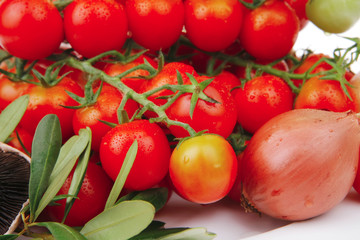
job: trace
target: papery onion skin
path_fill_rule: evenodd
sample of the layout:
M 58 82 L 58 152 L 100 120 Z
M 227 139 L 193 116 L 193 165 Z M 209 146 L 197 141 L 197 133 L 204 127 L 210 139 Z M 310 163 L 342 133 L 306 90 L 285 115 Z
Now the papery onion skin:
M 243 193 L 248 202 L 261 212 L 276 218 L 294 221 L 308 219 L 325 213 L 344 199 L 352 186 L 358 166 L 360 135 L 359 120 L 353 112 L 339 113 L 313 109 L 296 109 L 277 116 L 269 121 L 255 133 L 245 151 L 242 163 Z

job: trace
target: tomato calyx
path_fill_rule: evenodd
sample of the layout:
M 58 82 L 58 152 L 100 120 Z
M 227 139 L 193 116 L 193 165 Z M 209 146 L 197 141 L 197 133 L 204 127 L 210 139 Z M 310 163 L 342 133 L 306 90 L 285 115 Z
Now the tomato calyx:
M 241 3 L 247 8 L 253 10 L 259 7 L 267 1 L 265 0 L 254 0 L 250 2 L 248 2 L 249 0 L 248 1 L 240 0 Z

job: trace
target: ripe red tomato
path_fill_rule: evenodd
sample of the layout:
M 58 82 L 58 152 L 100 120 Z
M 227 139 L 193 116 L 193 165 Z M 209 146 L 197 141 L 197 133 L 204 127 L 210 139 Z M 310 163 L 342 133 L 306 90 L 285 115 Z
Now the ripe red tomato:
M 0 9 L 0 45 L 11 54 L 17 57 L 30 60 L 44 58 L 50 55 L 56 50 L 57 50 L 64 38 L 63 21 L 59 12 L 51 1 L 47 0 L 6 0 L 2 2 Z
M 179 0 L 127 0 L 125 5 L 129 23 L 129 29 L 131 32 L 131 36 L 134 41 L 146 48 L 152 50 L 158 50 L 167 48 L 174 44 L 180 36 L 184 22 L 184 6 L 183 1 Z
M 99 214 L 104 210 L 106 202 L 111 190 L 113 183 L 102 168 L 102 167 L 93 162 L 89 162 L 83 182 L 83 183 L 75 201 L 65 221 L 65 224 L 73 227 L 78 226 L 82 226 L 90 220 Z M 57 202 L 61 205 L 47 206 L 46 212 L 53 221 L 60 222 L 64 215 L 66 199 L 64 199 Z M 67 194 L 73 177 L 73 173 L 72 171 L 59 191 L 57 195 Z
M 298 17 L 300 21 L 300 29 L 303 29 L 309 21 L 306 15 L 306 5 L 309 0 L 285 0 L 285 2 L 289 4 L 291 8 L 293 8 Z
M 189 77 L 185 73 L 189 73 L 197 77 L 197 74 L 192 66 L 190 65 L 178 62 L 173 62 L 165 65 L 161 71 L 153 78 L 149 80 L 144 82 L 140 88 L 140 92 L 143 93 L 157 88 L 164 85 L 169 84 L 174 85 L 178 84 L 177 72 L 179 72 L 185 85 L 190 83 Z M 159 98 L 159 97 L 168 96 L 174 94 L 171 90 L 164 89 L 153 94 L 148 98 L 150 100 L 159 106 L 165 104 L 168 100 Z M 157 116 L 152 112 L 148 111 L 144 114 L 149 117 Z
M 283 57 L 290 52 L 297 38 L 300 27 L 299 20 L 294 11 L 289 6 L 289 5 L 282 1 L 272 0 L 268 0 L 261 6 L 245 14 L 242 30 L 239 36 L 240 42 L 248 53 L 259 60 L 266 60 L 271 61 Z
M 63 140 L 64 141 L 73 135 L 72 120 L 75 109 L 66 108 L 63 106 L 75 106 L 79 104 L 69 96 L 66 91 L 68 91 L 81 96 L 83 95 L 83 91 L 79 85 L 76 82 L 69 78 L 65 77 L 57 85 L 48 88 L 46 87 L 36 85 L 32 85 L 23 93 L 29 95 L 29 103 L 24 115 L 19 124 L 31 134 L 34 134 L 36 128 L 41 119 L 48 114 L 56 114 L 59 119 L 61 127 Z
M 117 124 L 118 120 L 117 111 L 121 102 L 123 98 L 123 94 L 116 88 L 106 84 L 104 84 L 101 91 L 100 95 L 98 97 L 97 102 L 93 105 L 82 108 L 76 110 L 73 116 L 72 123 L 73 129 L 76 134 L 78 133 L 80 129 L 88 127 L 92 130 L 92 149 L 98 152 L 102 138 L 111 128 L 111 127 L 99 121 L 100 120 L 108 122 Z M 130 119 L 134 114 L 139 106 L 133 99 L 129 99 L 125 105 L 124 108 Z M 98 91 L 97 87 L 94 91 Z
M 229 89 L 220 82 L 213 82 L 202 91 L 209 97 L 217 101 L 216 103 L 210 102 L 200 99 L 197 101 L 192 118 L 190 115 L 190 109 L 192 94 L 188 93 L 183 94 L 171 105 L 165 110 L 170 119 L 186 123 L 190 125 L 197 132 L 204 130 L 208 133 L 218 134 L 226 138 L 231 134 L 236 124 L 237 114 L 235 101 L 230 93 Z M 172 134 L 177 137 L 180 138 L 189 136 L 189 134 L 184 128 L 177 126 L 170 126 L 169 128 Z M 197 77 L 197 81 L 200 82 L 209 79 L 209 77 L 202 76 L 204 77 Z
M 33 136 L 24 129 L 20 127 L 17 127 L 15 130 L 9 137 L 11 139 L 7 144 L 25 153 L 26 153 L 26 151 L 29 153 L 31 153 L 32 144 L 33 138 Z
M 245 83 L 244 87 L 236 89 L 235 99 L 238 110 L 238 122 L 247 132 L 253 133 L 263 125 L 268 120 L 281 113 L 291 110 L 293 105 L 293 94 L 290 88 L 281 78 L 270 75 L 266 75 L 264 76 L 256 77 Z
M 6 108 L 9 104 L 17 98 L 23 95 L 31 85 L 27 83 L 23 82 L 15 82 L 10 80 L 6 77 L 1 75 L 0 80 L 0 110 L 2 110 Z
M 216 202 L 227 195 L 234 183 L 237 172 L 237 161 L 235 153 L 230 145 L 223 137 L 212 134 L 207 134 L 187 139 L 175 148 L 171 156 L 169 170 L 170 177 L 177 193 L 184 198 L 192 202 L 204 204 Z
M 86 57 L 93 57 L 103 52 L 111 50 L 120 50 L 127 39 L 128 23 L 125 11 L 123 5 L 114 0 L 101 0 L 97 1 L 87 0 L 75 0 L 64 9 L 64 26 L 66 39 L 77 52 Z
M 147 55 L 143 55 L 138 58 L 132 62 L 124 64 L 120 63 L 109 63 L 105 65 L 103 71 L 109 75 L 111 76 L 115 76 L 121 74 L 130 69 L 138 66 L 145 63 L 144 62 L 145 60 L 152 65 L 155 69 L 158 67 L 156 62 L 151 58 L 146 56 Z M 140 88 L 142 84 L 148 80 L 145 79 L 140 77 L 143 76 L 148 76 L 149 72 L 143 69 L 139 69 L 137 70 L 132 72 L 121 79 L 123 83 L 137 92 L 140 91 Z
M 229 46 L 235 41 L 239 34 L 242 26 L 243 11 L 240 2 L 236 0 L 185 0 L 185 23 L 186 35 L 193 44 L 199 48 L 206 51 L 210 51 L 210 52 L 223 50 Z
M 338 112 L 341 112 L 350 110 L 355 111 L 359 111 L 360 107 L 360 104 L 354 89 L 348 86 L 346 88 L 350 95 L 352 99 L 351 101 L 345 94 L 344 91 L 341 87 L 340 82 L 335 80 L 322 80 L 319 76 L 308 79 L 303 85 L 295 101 L 294 108 L 307 108 L 320 109 Z
M 102 166 L 109 176 L 114 180 L 116 179 L 119 173 L 127 152 L 134 140 L 138 140 L 138 151 L 133 165 L 125 183 L 124 187 L 129 190 L 144 190 L 152 187 L 160 182 L 166 175 L 168 170 L 170 155 L 170 147 L 166 136 L 160 127 L 156 123 L 151 123 L 147 120 L 137 120 L 135 121 L 118 125 L 107 133 L 102 139 L 99 152 Z

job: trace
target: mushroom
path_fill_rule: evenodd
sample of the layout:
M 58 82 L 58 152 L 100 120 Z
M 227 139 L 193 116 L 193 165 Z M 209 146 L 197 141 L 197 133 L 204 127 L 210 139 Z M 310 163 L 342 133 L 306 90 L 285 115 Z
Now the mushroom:
M 0 142 L 0 235 L 12 233 L 20 223 L 20 211 L 28 202 L 28 189 L 30 173 L 30 159 L 28 156 L 14 148 L 4 143 Z

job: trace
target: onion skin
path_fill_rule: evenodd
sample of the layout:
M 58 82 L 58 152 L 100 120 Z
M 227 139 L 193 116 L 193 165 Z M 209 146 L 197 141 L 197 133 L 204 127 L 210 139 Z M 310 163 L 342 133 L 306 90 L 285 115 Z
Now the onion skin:
M 244 152 L 242 167 L 243 195 L 252 206 L 262 213 L 276 218 L 293 221 L 309 219 L 324 213 L 334 207 L 344 199 L 350 190 L 354 181 L 358 166 L 360 137 L 360 130 L 359 121 L 355 114 L 350 112 L 341 113 L 312 109 L 296 109 L 277 116 L 265 123 L 253 136 Z

